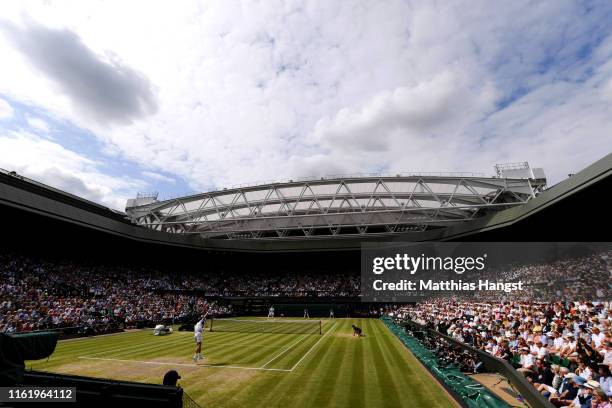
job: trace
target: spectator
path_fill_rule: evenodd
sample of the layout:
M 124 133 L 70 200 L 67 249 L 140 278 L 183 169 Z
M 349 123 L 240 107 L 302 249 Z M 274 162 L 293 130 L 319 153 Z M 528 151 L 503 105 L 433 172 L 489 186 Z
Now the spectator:
M 606 395 L 608 397 L 612 397 L 612 377 L 610 367 L 604 364 L 599 364 L 598 376 L 597 381 L 599 382 L 601 389 Z
M 172 386 L 177 386 L 177 381 L 182 378 L 181 377 L 176 370 L 169 370 L 164 376 L 163 381 L 163 385 Z

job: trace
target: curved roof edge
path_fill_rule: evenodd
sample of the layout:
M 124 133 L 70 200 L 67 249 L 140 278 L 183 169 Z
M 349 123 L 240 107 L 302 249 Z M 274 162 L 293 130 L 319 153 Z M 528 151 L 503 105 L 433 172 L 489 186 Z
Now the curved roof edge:
M 260 252 L 320 251 L 358 250 L 362 242 L 383 241 L 425 241 L 466 239 L 475 234 L 509 226 L 525 219 L 599 182 L 612 175 L 612 153 L 604 157 L 571 177 L 550 188 L 524 205 L 512 208 L 466 223 L 446 228 L 421 232 L 408 232 L 366 237 L 348 237 L 296 239 L 286 238 L 282 239 L 232 240 L 205 239 L 195 235 L 178 235 L 146 229 L 129 223 L 122 214 L 94 203 L 9 173 L 0 173 L 0 204 L 115 235 L 145 243 L 169 245 L 196 249 L 218 251 Z

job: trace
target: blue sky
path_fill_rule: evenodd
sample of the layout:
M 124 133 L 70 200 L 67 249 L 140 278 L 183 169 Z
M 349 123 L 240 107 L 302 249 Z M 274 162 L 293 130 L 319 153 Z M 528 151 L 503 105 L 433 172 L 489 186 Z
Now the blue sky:
M 468 171 L 491 173 L 494 163 L 526 161 L 545 170 L 552 185 L 612 151 L 612 3 L 604 1 L 478 2 L 414 2 L 408 1 L 274 2 L 185 2 L 178 7 L 170 2 L 61 2 L 33 1 L 0 3 L 0 58 L 3 62 L 0 86 L 0 166 L 118 209 L 139 192 L 157 191 L 164 197 L 267 180 L 361 172 Z
M 95 134 L 88 130 L 77 126 L 70 122 L 51 116 L 43 109 L 27 105 L 4 95 L 0 94 L 1 98 L 11 106 L 13 114 L 0 122 L 4 130 L 14 134 L 29 133 L 32 140 L 40 139 L 59 144 L 65 149 L 73 152 L 82 157 L 86 157 L 95 161 L 97 170 L 110 177 L 130 179 L 140 181 L 134 185 L 145 189 L 137 191 L 148 193 L 158 192 L 161 198 L 183 195 L 193 191 L 181 177 L 163 172 L 159 170 L 153 171 L 142 166 L 138 162 L 127 159 L 115 151 L 106 149 L 104 142 L 97 138 Z

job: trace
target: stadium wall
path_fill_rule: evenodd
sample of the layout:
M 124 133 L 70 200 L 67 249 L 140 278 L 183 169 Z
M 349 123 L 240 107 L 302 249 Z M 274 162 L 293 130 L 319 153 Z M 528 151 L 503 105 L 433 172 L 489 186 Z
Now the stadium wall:
M 185 400 L 191 401 L 181 387 L 112 380 L 64 374 L 60 374 L 32 371 L 28 371 L 24 377 L 24 381 L 17 385 L 22 386 L 51 387 L 75 387 L 77 403 L 71 402 L 65 403 L 55 402 L 51 405 L 67 407 L 76 406 L 99 407 L 107 407 L 114 404 L 118 406 L 138 406 L 144 401 L 148 408 L 172 408 L 189 407 L 189 404 L 185 404 Z M 198 406 L 192 402 L 191 406 Z

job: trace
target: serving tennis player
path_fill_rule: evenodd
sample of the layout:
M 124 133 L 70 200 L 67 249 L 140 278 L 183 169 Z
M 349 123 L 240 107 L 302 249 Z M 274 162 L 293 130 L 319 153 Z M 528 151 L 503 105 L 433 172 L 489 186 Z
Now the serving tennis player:
M 194 336 L 196 344 L 196 348 L 195 353 L 193 357 L 193 361 L 196 362 L 205 358 L 201 353 L 202 344 L 203 338 L 203 334 L 206 323 L 206 317 L 208 313 L 208 309 L 206 306 L 205 312 L 201 319 L 198 321 L 194 327 Z

